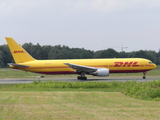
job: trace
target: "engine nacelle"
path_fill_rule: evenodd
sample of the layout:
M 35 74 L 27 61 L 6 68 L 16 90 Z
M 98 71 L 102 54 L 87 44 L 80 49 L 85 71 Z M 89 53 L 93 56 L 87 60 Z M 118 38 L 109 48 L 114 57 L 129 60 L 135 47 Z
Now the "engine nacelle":
M 103 68 L 98 68 L 96 72 L 89 73 L 92 74 L 90 75 L 102 77 L 109 76 L 109 69 Z

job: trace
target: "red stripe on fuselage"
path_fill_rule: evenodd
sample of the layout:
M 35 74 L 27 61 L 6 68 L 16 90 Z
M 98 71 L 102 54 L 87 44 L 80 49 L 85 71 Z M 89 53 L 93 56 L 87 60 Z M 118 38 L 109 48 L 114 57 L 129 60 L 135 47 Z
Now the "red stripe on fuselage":
M 110 73 L 135 73 L 144 72 L 152 70 L 153 69 L 145 69 L 143 70 L 111 70 Z
M 110 73 L 133 73 L 146 72 L 152 69 L 146 69 L 144 70 L 110 70 Z M 77 72 L 71 71 L 66 71 L 52 72 L 47 72 L 43 71 L 45 72 L 41 71 L 43 72 L 36 72 L 34 73 L 47 74 L 53 75 L 52 74 L 54 75 L 55 74 L 79 74 Z

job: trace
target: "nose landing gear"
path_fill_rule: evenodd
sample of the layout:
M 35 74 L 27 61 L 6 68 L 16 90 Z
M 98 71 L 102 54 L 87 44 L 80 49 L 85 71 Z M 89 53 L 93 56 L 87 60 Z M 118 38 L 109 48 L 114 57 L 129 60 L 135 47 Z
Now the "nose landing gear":
M 147 72 L 143 72 L 144 76 L 143 75 L 143 79 L 146 79 L 146 76 L 145 76 Z
M 143 79 L 146 79 L 146 76 L 143 76 Z

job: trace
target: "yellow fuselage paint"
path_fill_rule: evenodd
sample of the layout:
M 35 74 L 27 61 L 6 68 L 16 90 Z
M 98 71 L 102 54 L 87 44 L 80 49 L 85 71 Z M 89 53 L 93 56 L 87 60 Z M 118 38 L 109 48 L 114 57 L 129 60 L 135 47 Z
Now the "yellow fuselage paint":
M 128 58 L 118 59 L 114 58 L 116 59 L 84 59 L 62 60 L 38 60 L 22 63 L 19 64 L 24 65 L 31 66 L 27 68 L 11 66 L 10 67 L 17 69 L 21 69 L 21 70 L 33 72 L 45 74 L 72 74 L 77 73 L 72 69 L 70 68 L 66 65 L 63 63 L 68 63 L 80 65 L 92 67 L 99 68 L 108 68 L 111 74 L 112 73 L 126 73 L 145 72 L 153 69 L 157 66 L 155 64 L 151 63 L 151 61 L 146 59 L 136 58 Z

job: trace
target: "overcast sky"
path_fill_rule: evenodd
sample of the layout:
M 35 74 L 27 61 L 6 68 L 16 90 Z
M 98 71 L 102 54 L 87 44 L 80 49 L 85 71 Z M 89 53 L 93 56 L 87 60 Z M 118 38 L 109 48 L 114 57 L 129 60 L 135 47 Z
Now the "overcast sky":
M 160 0 L 0 0 L 0 45 L 6 44 L 5 37 L 12 37 L 20 44 L 31 42 L 35 44 L 39 43 L 41 45 L 66 45 L 72 48 L 73 47 L 83 48 L 96 51 L 99 50 L 110 48 L 120 51 L 122 46 L 127 48 L 123 48 L 126 52 L 142 50 L 154 50 L 158 52 L 160 48 Z

